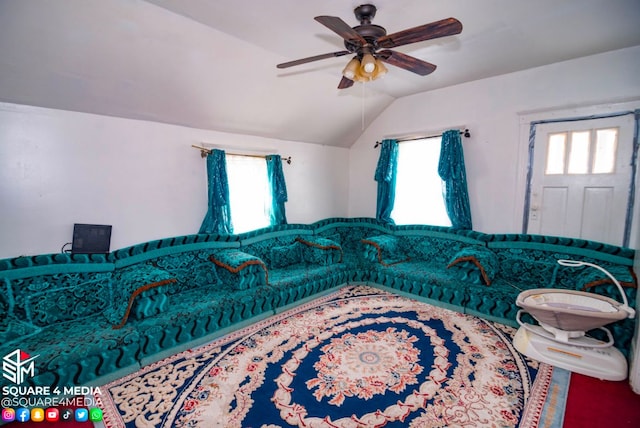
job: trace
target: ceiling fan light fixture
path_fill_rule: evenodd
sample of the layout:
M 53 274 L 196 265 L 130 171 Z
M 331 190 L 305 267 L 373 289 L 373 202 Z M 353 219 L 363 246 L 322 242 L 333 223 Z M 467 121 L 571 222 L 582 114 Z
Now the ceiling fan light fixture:
M 357 73 L 360 67 L 360 61 L 356 58 L 358 57 L 355 57 L 349 61 L 345 67 L 342 73 L 344 77 L 348 78 L 346 79 L 354 80 Z
M 362 70 L 367 73 L 373 73 L 376 67 L 376 63 L 375 59 L 372 54 L 367 53 L 363 55 L 362 62 Z
M 375 64 L 376 62 L 375 72 L 374 70 L 373 77 L 372 75 L 373 80 L 377 79 L 385 75 L 388 71 L 388 70 L 382 61 L 378 59 L 376 59 Z
M 361 67 L 359 68 L 358 68 L 357 72 L 354 77 L 354 81 L 364 83 L 364 82 L 368 82 L 373 80 L 373 73 L 368 73 L 364 71 L 362 67 Z

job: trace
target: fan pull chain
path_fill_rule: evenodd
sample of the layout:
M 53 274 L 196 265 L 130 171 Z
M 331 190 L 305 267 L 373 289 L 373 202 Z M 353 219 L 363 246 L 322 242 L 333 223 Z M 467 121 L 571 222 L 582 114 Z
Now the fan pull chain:
M 362 86 L 361 107 L 361 130 L 364 131 L 365 127 L 365 100 L 365 86 L 366 82 L 362 82 Z

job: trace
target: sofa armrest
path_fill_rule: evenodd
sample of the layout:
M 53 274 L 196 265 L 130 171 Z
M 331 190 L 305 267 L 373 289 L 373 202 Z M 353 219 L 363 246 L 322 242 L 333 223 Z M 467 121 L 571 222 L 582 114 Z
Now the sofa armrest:
M 490 249 L 480 246 L 470 246 L 464 248 L 454 255 L 447 266 L 448 269 L 452 269 L 460 279 L 482 284 L 486 285 L 490 285 L 498 270 L 498 260 L 496 255 Z
M 166 271 L 149 264 L 134 264 L 117 272 L 114 278 L 113 285 L 113 306 L 105 312 L 107 319 L 114 324 L 113 329 L 121 329 L 126 323 L 138 298 L 145 299 L 158 295 L 165 294 L 169 285 L 177 282 L 176 278 Z M 152 309 L 145 311 L 136 310 L 136 317 L 140 318 L 165 309 L 161 306 L 157 306 Z M 152 297 L 156 301 L 158 297 Z

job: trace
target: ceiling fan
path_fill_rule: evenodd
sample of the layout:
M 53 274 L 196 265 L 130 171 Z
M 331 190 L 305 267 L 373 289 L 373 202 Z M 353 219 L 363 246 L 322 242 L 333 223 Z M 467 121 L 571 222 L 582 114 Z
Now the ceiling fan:
M 313 56 L 279 64 L 277 68 L 286 68 L 319 60 L 347 55 L 354 53 L 354 57 L 347 65 L 343 71 L 343 76 L 339 84 L 338 89 L 350 88 L 355 81 L 363 82 L 373 80 L 385 74 L 387 70 L 383 63 L 394 65 L 422 76 L 428 75 L 436 69 L 436 65 L 390 49 L 400 46 L 461 33 L 462 25 L 456 18 L 449 18 L 411 28 L 388 35 L 385 28 L 371 23 L 377 11 L 376 6 L 369 4 L 365 4 L 354 8 L 355 17 L 360 21 L 360 25 L 352 28 L 339 17 L 325 16 L 318 16 L 313 18 L 339 35 L 344 39 L 345 50 Z

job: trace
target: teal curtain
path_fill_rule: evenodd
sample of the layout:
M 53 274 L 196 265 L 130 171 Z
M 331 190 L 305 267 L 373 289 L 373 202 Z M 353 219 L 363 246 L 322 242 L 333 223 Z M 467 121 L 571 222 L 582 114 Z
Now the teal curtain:
M 272 200 L 272 204 L 270 212 L 271 225 L 286 224 L 287 222 L 285 211 L 285 203 L 288 200 L 286 184 L 282 168 L 282 161 L 280 155 L 269 155 L 266 157 L 267 167 L 268 179 L 271 190 Z
M 438 168 L 438 173 L 444 182 L 444 197 L 447 213 L 451 221 L 453 229 L 472 229 L 472 223 L 467 185 L 466 172 L 462 144 L 459 130 L 450 130 L 443 133 L 442 137 L 441 150 Z
M 229 198 L 229 188 L 226 167 L 226 156 L 224 151 L 215 149 L 206 157 L 207 167 L 208 193 L 208 210 L 200 228 L 199 233 L 232 234 L 233 230 L 231 220 L 231 216 Z
M 394 224 L 391 214 L 394 206 L 397 170 L 398 147 L 397 140 L 393 139 L 384 139 L 382 145 L 380 155 L 376 169 L 374 178 L 378 182 L 377 193 L 377 197 L 376 218 L 387 223 Z

